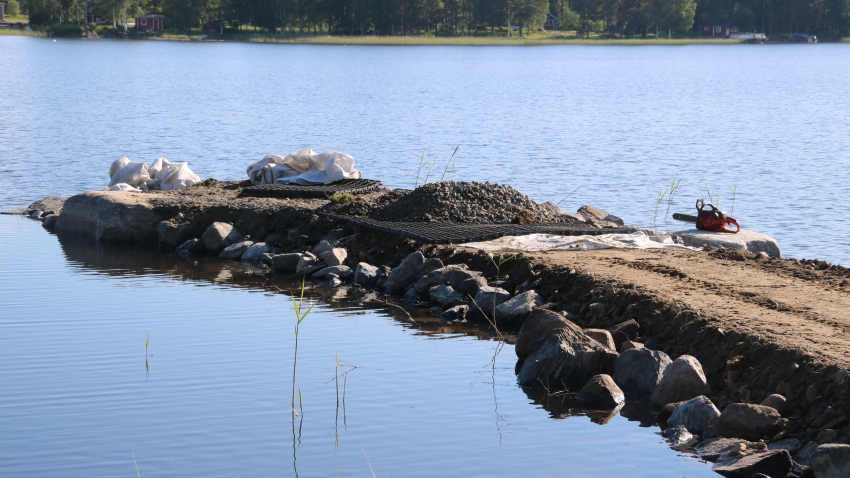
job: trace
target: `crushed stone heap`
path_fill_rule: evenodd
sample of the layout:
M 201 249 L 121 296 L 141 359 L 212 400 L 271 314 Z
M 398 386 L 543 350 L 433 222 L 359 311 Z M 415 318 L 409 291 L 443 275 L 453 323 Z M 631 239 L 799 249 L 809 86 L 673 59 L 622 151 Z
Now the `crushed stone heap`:
M 366 215 L 378 220 L 412 222 L 442 222 L 447 221 L 479 224 L 520 223 L 524 224 L 548 222 L 571 222 L 571 218 L 558 214 L 554 214 L 525 195 L 509 186 L 488 183 L 447 181 L 427 184 L 412 191 L 406 190 L 393 190 L 371 204 L 353 203 L 337 210 L 343 214 Z

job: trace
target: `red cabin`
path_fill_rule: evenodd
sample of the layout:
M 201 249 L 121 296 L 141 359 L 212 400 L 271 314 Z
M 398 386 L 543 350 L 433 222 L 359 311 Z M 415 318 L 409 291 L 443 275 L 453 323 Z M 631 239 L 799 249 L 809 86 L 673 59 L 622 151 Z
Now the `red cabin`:
M 164 31 L 164 22 L 165 16 L 161 14 L 155 14 L 151 13 L 145 15 L 137 16 L 135 20 L 135 26 L 136 30 L 147 31 Z

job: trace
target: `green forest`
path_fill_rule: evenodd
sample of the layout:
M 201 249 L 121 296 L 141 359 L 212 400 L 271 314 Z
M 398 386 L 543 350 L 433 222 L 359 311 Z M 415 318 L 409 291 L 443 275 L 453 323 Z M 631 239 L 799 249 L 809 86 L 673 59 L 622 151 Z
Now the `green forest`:
M 261 32 L 277 34 L 370 35 L 388 36 L 407 35 L 454 36 L 521 35 L 540 30 L 549 11 L 559 17 L 559 29 L 597 37 L 640 37 L 662 33 L 697 36 L 700 23 L 713 20 L 731 21 L 743 31 L 762 32 L 771 35 L 794 33 L 818 34 L 823 38 L 837 38 L 846 34 L 850 25 L 850 0 L 10 0 L 9 9 L 28 15 L 32 25 L 78 24 L 85 21 L 85 13 L 101 15 L 109 25 L 117 26 L 141 13 L 160 12 L 166 15 L 166 30 L 178 33 L 201 29 L 218 33 Z

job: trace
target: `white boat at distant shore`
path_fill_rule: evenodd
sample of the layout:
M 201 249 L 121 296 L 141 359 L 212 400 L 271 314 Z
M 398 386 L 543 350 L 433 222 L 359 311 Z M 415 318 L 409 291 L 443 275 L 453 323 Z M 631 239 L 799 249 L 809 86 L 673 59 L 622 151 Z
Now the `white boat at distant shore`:
M 729 35 L 729 38 L 738 40 L 743 41 L 764 42 L 768 39 L 764 33 L 738 33 Z

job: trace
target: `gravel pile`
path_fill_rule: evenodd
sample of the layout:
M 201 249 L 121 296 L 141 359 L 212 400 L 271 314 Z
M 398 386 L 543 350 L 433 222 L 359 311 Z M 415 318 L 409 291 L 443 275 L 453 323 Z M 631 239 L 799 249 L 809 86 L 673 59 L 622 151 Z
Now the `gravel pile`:
M 426 184 L 412 191 L 394 190 L 368 211 L 362 211 L 375 219 L 389 221 L 418 222 L 429 222 L 444 221 L 483 224 L 515 223 L 570 222 L 569 218 L 552 213 L 523 194 L 508 186 L 486 183 L 450 181 Z

